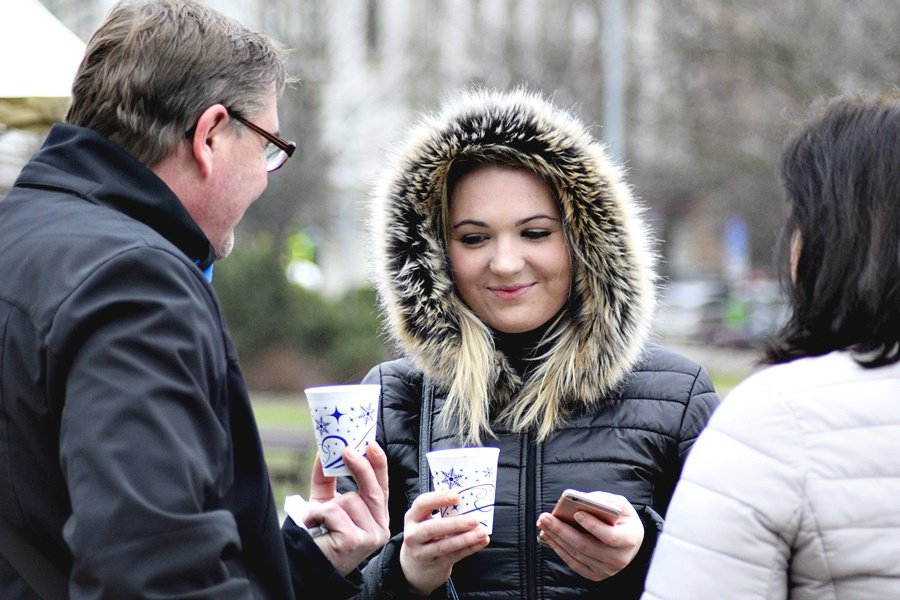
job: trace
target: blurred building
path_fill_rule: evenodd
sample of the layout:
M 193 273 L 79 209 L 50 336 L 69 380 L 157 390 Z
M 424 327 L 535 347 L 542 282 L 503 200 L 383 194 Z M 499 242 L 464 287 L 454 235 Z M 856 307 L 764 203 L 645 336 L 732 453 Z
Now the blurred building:
M 287 92 L 280 110 L 284 136 L 297 138 L 300 149 L 288 168 L 271 178 L 266 197 L 249 211 L 245 223 L 285 239 L 300 229 L 316 242 L 316 259 L 324 275 L 324 290 L 336 294 L 367 281 L 366 201 L 371 184 L 385 161 L 385 151 L 419 112 L 434 109 L 445 95 L 461 86 L 478 84 L 501 88 L 522 84 L 543 91 L 582 116 L 628 167 L 628 178 L 648 207 L 647 217 L 660 237 L 663 275 L 672 279 L 718 277 L 735 281 L 769 266 L 783 211 L 775 165 L 786 126 L 816 97 L 897 82 L 900 72 L 894 32 L 900 25 L 900 5 L 895 2 L 846 3 L 841 0 L 799 0 L 787 3 L 750 3 L 740 0 L 381 0 L 205 0 L 209 4 L 294 48 L 289 67 L 302 78 L 298 88 Z M 66 24 L 86 40 L 111 5 L 113 0 L 42 0 Z M 743 223 L 743 239 L 735 238 L 735 222 Z

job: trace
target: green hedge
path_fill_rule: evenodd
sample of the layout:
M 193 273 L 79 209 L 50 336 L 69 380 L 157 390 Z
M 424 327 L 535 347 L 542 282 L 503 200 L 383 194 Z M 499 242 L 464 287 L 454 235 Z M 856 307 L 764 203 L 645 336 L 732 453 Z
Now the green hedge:
M 275 354 L 292 356 L 288 364 L 298 364 L 320 382 L 357 382 L 371 366 L 389 357 L 379 333 L 379 323 L 374 292 L 369 288 L 358 289 L 338 299 L 326 298 L 319 293 L 290 283 L 283 268 L 284 252 L 267 236 L 257 235 L 251 239 L 242 238 L 228 258 L 215 265 L 214 286 L 221 301 L 249 384 L 253 384 L 253 373 Z M 305 380 L 296 385 L 311 383 Z

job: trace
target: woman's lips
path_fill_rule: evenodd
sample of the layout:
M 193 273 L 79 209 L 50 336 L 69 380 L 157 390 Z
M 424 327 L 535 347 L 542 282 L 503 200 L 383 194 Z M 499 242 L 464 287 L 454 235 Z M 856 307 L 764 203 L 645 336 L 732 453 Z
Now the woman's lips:
M 511 300 L 516 299 L 527 293 L 535 284 L 530 282 L 529 284 L 525 284 L 509 286 L 494 286 L 488 287 L 488 290 L 498 298 L 504 300 Z

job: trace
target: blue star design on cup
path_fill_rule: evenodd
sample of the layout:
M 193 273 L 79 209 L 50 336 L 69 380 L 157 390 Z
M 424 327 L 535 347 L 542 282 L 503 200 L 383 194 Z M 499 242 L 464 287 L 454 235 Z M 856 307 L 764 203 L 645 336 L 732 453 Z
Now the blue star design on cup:
M 484 469 L 483 473 L 483 477 L 485 478 L 489 478 L 493 475 L 493 471 L 494 472 L 492 467 L 488 467 Z
M 455 469 L 451 468 L 449 472 L 445 471 L 441 471 L 441 475 L 445 478 L 440 482 L 444 485 L 448 485 L 448 489 L 452 490 L 454 486 L 462 488 L 460 481 L 463 477 L 463 473 L 455 473 Z
M 360 418 L 364 419 L 364 424 L 368 424 L 369 422 L 374 420 L 373 411 L 374 413 L 374 406 L 370 405 L 366 407 L 359 407 L 360 414 Z
M 329 433 L 330 424 L 325 422 L 324 417 L 320 417 L 315 420 L 315 425 L 316 429 L 320 435 Z
M 345 415 L 345 413 L 341 413 L 337 407 L 336 405 L 334 412 L 328 415 L 334 418 L 339 424 L 340 422 L 340 418 Z

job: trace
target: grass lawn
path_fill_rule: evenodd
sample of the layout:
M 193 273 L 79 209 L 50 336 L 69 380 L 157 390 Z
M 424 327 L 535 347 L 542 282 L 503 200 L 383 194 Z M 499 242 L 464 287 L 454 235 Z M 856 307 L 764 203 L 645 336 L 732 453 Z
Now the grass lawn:
M 738 373 L 734 372 L 728 373 L 716 373 L 714 372 L 709 374 L 712 379 L 713 384 L 720 399 L 724 399 L 728 392 L 749 375 L 749 373 Z
M 312 421 L 305 400 L 287 395 L 252 393 L 252 403 L 255 416 L 258 426 L 262 428 L 266 427 L 295 428 L 312 432 Z
M 274 428 L 296 430 L 297 437 L 313 436 L 313 426 L 305 399 L 291 395 L 282 395 L 251 392 L 252 406 L 259 429 Z M 279 511 L 283 508 L 285 495 L 299 493 L 308 498 L 310 474 L 315 453 L 297 452 L 282 448 L 264 448 L 265 459 L 270 473 L 276 505 Z

